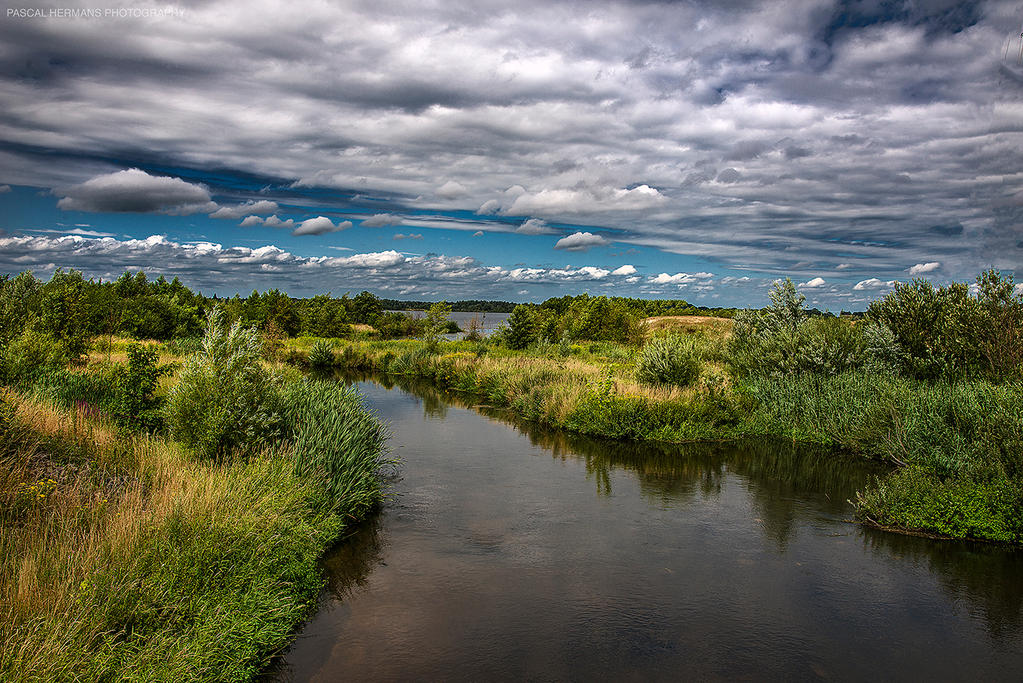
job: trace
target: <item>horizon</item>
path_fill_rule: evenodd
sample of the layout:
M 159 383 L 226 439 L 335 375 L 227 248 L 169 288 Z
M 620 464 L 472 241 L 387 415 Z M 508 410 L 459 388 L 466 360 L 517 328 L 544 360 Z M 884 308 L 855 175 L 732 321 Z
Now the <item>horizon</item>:
M 740 2 L 726 8 L 696 0 L 686 3 L 626 2 L 444 5 L 414 8 L 391 2 L 308 8 L 235 2 L 135 5 L 102 15 L 83 3 L 39 4 L 39 11 L 0 10 L 0 89 L 0 272 L 31 270 L 44 279 L 58 267 L 79 269 L 86 277 L 110 279 L 129 269 L 177 277 L 192 290 L 225 296 L 277 288 L 293 296 L 367 290 L 385 299 L 538 301 L 577 294 L 684 300 L 696 306 L 761 308 L 773 281 L 790 276 L 813 308 L 861 311 L 900 281 L 969 282 L 989 267 L 1016 276 L 1023 258 L 1023 64 L 1017 63 L 1023 10 L 1017 3 Z

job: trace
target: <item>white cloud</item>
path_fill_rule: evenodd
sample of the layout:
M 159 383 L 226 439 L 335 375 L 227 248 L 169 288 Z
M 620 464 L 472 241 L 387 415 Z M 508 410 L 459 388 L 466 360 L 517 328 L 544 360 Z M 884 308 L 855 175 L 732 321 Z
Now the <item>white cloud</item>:
M 272 215 L 263 220 L 263 224 L 268 227 L 290 229 L 294 227 L 295 223 L 294 219 L 281 220 L 278 216 Z
M 483 203 L 477 211 L 476 213 L 482 215 L 490 215 L 498 213 L 500 210 L 502 205 L 500 201 L 495 199 L 491 199 Z
M 601 236 L 593 234 L 589 232 L 576 232 L 557 241 L 553 248 L 571 251 L 585 251 L 596 246 L 602 246 L 610 243 Z
M 9 185 L 3 184 L 5 185 L 0 185 L 0 194 L 3 194 L 8 193 L 12 191 L 12 189 Z
M 326 261 L 332 265 L 341 265 L 359 268 L 388 268 L 400 265 L 406 262 L 406 257 L 398 252 L 391 250 L 381 252 L 362 254 L 358 254 L 347 257 L 332 257 Z
M 377 214 L 363 220 L 362 219 L 361 226 L 370 228 L 402 225 L 403 220 L 400 216 L 396 216 L 389 214 Z
M 686 285 L 700 282 L 712 278 L 714 274 L 707 272 L 700 272 L 691 274 L 682 272 L 671 275 L 663 272 L 649 279 L 649 283 L 661 285 L 666 284 Z
M 853 265 L 849 263 L 841 263 L 836 266 L 836 270 L 844 270 L 849 269 L 853 267 Z
M 474 232 L 472 236 L 475 237 L 483 236 L 484 234 L 485 233 L 481 230 L 477 230 L 479 231 Z
M 436 192 L 437 195 L 445 199 L 455 199 L 465 197 L 468 193 L 466 187 L 457 181 L 449 180 L 438 188 Z
M 815 277 L 806 282 L 800 284 L 799 287 L 806 288 L 819 288 L 824 286 L 826 282 L 823 278 L 819 277 Z
M 935 271 L 941 266 L 941 262 L 928 262 L 926 263 L 919 263 L 909 268 L 909 274 L 912 276 L 920 275 Z
M 632 265 L 627 264 L 623 265 L 612 271 L 613 275 L 623 276 L 632 275 L 637 272 L 636 268 Z
M 517 233 L 530 235 L 551 234 L 556 234 L 556 231 L 548 225 L 544 220 L 540 219 L 530 218 L 515 229 Z
M 666 199 L 659 191 L 646 185 L 642 185 L 631 189 L 621 189 L 606 187 L 600 187 L 580 189 L 545 189 L 535 193 L 526 192 L 519 195 L 501 212 L 508 215 L 538 215 L 552 217 L 564 215 L 585 215 L 609 211 L 636 211 L 654 208 L 662 204 Z
M 400 233 L 396 233 L 393 237 L 394 240 L 403 240 L 407 239 L 414 240 L 423 240 L 423 235 L 421 234 L 411 233 L 407 235 Z
M 214 212 L 210 214 L 210 218 L 227 219 L 238 219 L 250 215 L 271 214 L 277 212 L 279 208 L 277 202 L 266 200 L 261 200 L 257 201 L 249 201 L 239 205 L 231 206 L 222 206 Z
M 872 290 L 895 286 L 895 280 L 885 281 L 875 278 L 868 278 L 870 279 L 863 280 L 854 285 L 853 289 L 857 291 Z
M 262 225 L 264 223 L 264 219 L 259 216 L 251 215 L 244 218 L 240 223 L 240 227 L 250 227 L 258 225 Z
M 48 229 L 28 230 L 27 232 L 46 234 L 75 235 L 85 237 L 114 237 L 113 233 L 95 231 L 91 230 L 86 230 L 79 227 L 68 229 Z
M 586 266 L 579 268 L 577 272 L 582 275 L 595 279 L 602 279 L 609 275 L 611 271 L 602 268 L 591 266 Z
M 298 236 L 309 235 L 319 235 L 341 231 L 352 227 L 352 221 L 343 221 L 336 225 L 329 218 L 321 216 L 303 221 L 291 234 Z
M 161 213 L 175 215 L 184 215 L 212 211 L 217 208 L 205 187 L 188 183 L 178 178 L 151 175 L 137 168 L 96 176 L 85 182 L 66 189 L 57 206 L 64 210 L 95 212 L 141 213 Z

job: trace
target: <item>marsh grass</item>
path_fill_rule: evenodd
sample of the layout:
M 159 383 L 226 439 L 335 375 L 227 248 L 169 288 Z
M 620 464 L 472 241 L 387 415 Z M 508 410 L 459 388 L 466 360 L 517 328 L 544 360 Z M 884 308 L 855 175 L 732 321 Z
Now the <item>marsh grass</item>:
M 304 478 L 319 481 L 335 506 L 349 516 L 359 519 L 382 498 L 381 469 L 393 463 L 384 457 L 388 432 L 383 423 L 364 406 L 361 396 L 353 389 L 334 382 L 309 380 L 290 384 L 286 393 L 287 417 L 291 426 L 292 455 L 297 473 Z
M 246 680 L 260 673 L 312 607 L 322 580 L 316 561 L 350 521 L 361 518 L 382 496 L 381 470 L 387 430 L 352 391 L 334 383 L 303 381 L 296 370 L 259 359 L 258 339 L 251 333 L 213 322 L 200 350 L 187 360 L 179 378 L 169 379 L 174 433 L 196 436 L 184 445 L 151 434 L 126 431 L 99 405 L 107 405 L 112 382 L 125 372 L 104 361 L 72 371 L 61 371 L 22 394 L 0 387 L 0 680 Z M 219 437 L 231 429 L 230 444 Z M 263 410 L 268 400 L 279 412 Z
M 237 680 L 251 677 L 264 666 L 311 607 L 320 583 L 316 558 L 341 530 L 347 505 L 364 506 L 380 491 L 378 486 L 370 496 L 339 498 L 300 473 L 289 450 L 265 451 L 231 465 L 194 459 L 174 444 L 151 436 L 127 440 L 110 425 L 5 391 L 0 416 L 3 461 L 0 471 L 0 524 L 0 680 Z

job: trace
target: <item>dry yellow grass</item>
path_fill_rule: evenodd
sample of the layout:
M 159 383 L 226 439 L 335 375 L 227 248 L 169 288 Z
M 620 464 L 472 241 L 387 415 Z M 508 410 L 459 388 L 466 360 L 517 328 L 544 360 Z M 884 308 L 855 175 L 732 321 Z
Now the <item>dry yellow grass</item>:
M 88 421 L 78 412 L 61 410 L 26 397 L 7 394 L 16 405 L 16 419 L 29 430 L 22 435 L 14 457 L 5 457 L 5 472 L 0 478 L 0 492 L 9 513 L 18 515 L 0 543 L 0 623 L 10 625 L 30 617 L 51 616 L 73 608 L 91 569 L 101 565 L 111 548 L 129 548 L 145 522 L 166 512 L 151 493 L 180 489 L 190 474 L 178 451 L 162 440 L 140 437 L 132 440 L 126 449 L 113 427 Z M 54 447 L 59 442 L 73 454 L 54 458 Z
M 725 336 L 731 333 L 733 321 L 728 318 L 705 316 L 659 316 L 643 319 L 642 324 L 645 330 L 651 334 L 664 331 L 680 332 L 684 333 L 703 332 L 708 334 Z

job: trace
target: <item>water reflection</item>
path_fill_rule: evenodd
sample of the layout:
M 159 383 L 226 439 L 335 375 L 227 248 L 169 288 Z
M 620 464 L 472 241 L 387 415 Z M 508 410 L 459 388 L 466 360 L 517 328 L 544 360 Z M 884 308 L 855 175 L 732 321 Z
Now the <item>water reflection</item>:
M 348 598 L 358 589 L 366 586 L 369 575 L 377 565 L 383 562 L 380 532 L 380 514 L 374 514 L 354 528 L 339 541 L 334 550 L 327 555 L 323 562 L 324 572 L 327 582 L 326 589 L 334 599 L 342 601 Z
M 864 546 L 879 559 L 898 558 L 902 561 L 911 561 L 924 566 L 940 580 L 943 589 L 952 600 L 966 606 L 972 617 L 983 621 L 990 635 L 1005 644 L 1019 649 L 1023 648 L 1023 552 L 1014 551 L 998 545 L 960 542 L 936 542 L 928 539 L 876 531 L 863 534 Z
M 1023 553 L 997 546 L 939 542 L 872 531 L 846 521 L 853 511 L 847 500 L 881 470 L 872 464 L 768 439 L 732 444 L 640 444 L 600 440 L 549 429 L 427 386 L 383 380 L 364 387 L 372 406 L 394 425 L 396 447 L 406 456 L 400 494 L 327 560 L 330 599 L 341 607 L 322 611 L 287 658 L 295 680 L 355 678 L 517 678 L 844 677 L 1013 679 L 1023 664 Z

